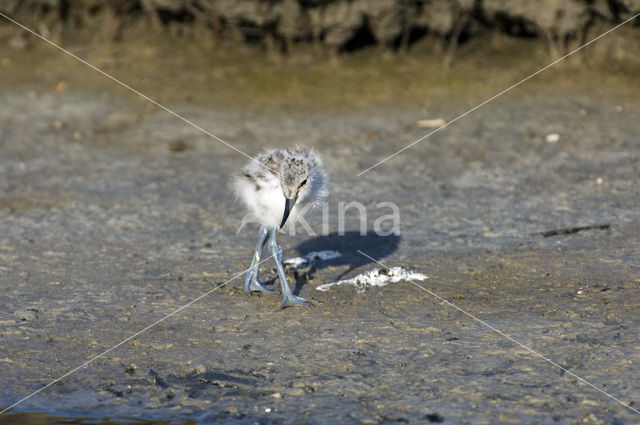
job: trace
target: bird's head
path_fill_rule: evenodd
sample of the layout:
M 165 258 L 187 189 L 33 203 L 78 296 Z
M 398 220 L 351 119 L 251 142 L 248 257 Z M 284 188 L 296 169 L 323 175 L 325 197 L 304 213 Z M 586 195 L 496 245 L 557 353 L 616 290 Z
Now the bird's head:
M 283 218 L 280 227 L 284 225 L 294 205 L 298 200 L 305 199 L 309 193 L 311 185 L 311 176 L 309 163 L 300 158 L 291 157 L 284 160 L 280 165 L 279 173 L 280 177 L 280 181 L 285 199 L 285 208 Z

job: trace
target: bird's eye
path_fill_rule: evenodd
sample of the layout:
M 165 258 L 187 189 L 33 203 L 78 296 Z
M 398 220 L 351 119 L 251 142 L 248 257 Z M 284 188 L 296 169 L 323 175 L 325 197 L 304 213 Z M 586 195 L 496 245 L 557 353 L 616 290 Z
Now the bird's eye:
M 300 186 L 303 186 L 307 183 L 307 179 L 305 179 L 301 182 Z

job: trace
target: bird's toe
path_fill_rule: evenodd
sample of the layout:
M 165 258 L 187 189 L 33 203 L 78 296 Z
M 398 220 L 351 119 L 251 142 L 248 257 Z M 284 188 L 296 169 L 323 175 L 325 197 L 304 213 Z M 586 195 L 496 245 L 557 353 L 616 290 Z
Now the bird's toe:
M 252 292 L 271 293 L 275 293 L 276 291 L 269 288 L 268 288 L 258 281 L 256 280 L 252 280 L 249 284 L 245 286 L 245 292 L 249 294 L 254 293 Z
M 291 307 L 296 306 L 312 306 L 316 301 L 301 297 L 297 296 L 293 294 L 285 295 L 281 304 L 281 308 Z

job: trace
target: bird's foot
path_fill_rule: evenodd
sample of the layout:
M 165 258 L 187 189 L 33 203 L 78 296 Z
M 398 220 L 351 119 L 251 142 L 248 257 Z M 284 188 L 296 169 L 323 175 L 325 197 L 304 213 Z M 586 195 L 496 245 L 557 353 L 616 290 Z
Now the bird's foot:
M 256 280 L 251 280 L 245 284 L 245 293 L 250 294 L 254 292 L 271 293 L 277 292 L 264 286 L 263 284 Z
M 285 295 L 281 304 L 281 308 L 296 306 L 310 306 L 317 302 L 316 301 L 301 297 L 295 295 L 291 293 L 286 295 Z

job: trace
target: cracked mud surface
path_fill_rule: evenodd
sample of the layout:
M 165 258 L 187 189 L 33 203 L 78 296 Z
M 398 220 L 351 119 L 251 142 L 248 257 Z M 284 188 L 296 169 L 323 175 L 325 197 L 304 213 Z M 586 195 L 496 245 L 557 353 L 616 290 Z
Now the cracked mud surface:
M 280 295 L 246 296 L 239 277 L 19 405 L 15 414 L 0 415 L 0 423 L 42 423 L 43 416 L 153 419 L 234 424 L 307 423 L 311 424 L 454 423 L 638 424 L 639 415 L 406 281 L 359 293 L 344 285 L 322 293 L 314 287 L 377 267 L 355 251 L 360 250 L 390 266 L 403 266 L 430 276 L 421 285 L 635 408 L 640 408 L 638 317 L 640 255 L 640 122 L 637 118 L 638 80 L 629 78 L 624 87 L 603 78 L 603 94 L 593 95 L 591 83 L 579 81 L 557 93 L 534 86 L 507 95 L 359 178 L 355 174 L 429 131 L 412 124 L 425 115 L 412 104 L 379 106 L 342 113 L 276 108 L 260 109 L 173 102 L 170 107 L 251 155 L 266 146 L 302 143 L 315 146 L 323 155 L 332 179 L 330 235 L 279 237 L 287 258 L 321 250 L 338 250 L 343 256 L 288 275 L 303 296 L 320 301 L 316 307 L 279 310 Z M 125 93 L 83 89 L 73 79 L 100 79 L 78 66 L 66 80 L 67 89 L 55 91 L 58 76 L 30 78 L 27 66 L 20 84 L 2 84 L 0 108 L 0 399 L 3 409 L 247 269 L 255 242 L 255 225 L 235 235 L 242 213 L 229 196 L 228 175 L 246 159 L 191 127 Z M 337 204 L 355 199 L 367 206 L 369 235 L 359 236 L 357 220 L 348 218 L 346 236 L 337 235 Z M 371 233 L 373 219 L 389 212 L 375 207 L 381 201 L 395 202 L 401 208 L 401 236 L 382 238 Z M 431 105 L 428 117 L 452 118 L 485 98 Z M 546 134 L 560 135 L 556 143 L 545 142 Z M 267 262 L 266 279 L 276 276 Z M 310 221 L 319 230 L 320 217 Z

